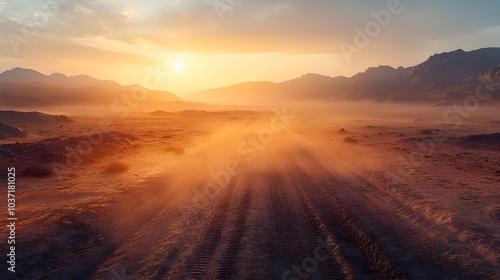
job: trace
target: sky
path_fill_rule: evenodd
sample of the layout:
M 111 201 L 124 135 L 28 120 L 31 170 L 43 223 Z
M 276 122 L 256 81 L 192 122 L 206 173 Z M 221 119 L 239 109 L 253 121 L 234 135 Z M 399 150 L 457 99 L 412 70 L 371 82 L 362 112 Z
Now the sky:
M 372 66 L 385 65 L 406 67 L 418 64 L 434 54 L 459 49 L 469 50 L 500 46 L 500 0 L 475 1 L 457 0 L 376 0 L 372 1 L 348 0 L 128 0 L 121 1 L 105 0 L 77 1 L 73 0 L 0 0 L 0 72 L 16 67 L 31 68 L 46 74 L 57 72 L 69 75 L 85 74 L 101 79 L 114 80 L 124 85 L 137 84 L 153 89 L 170 91 L 182 96 L 198 91 L 249 81 L 266 81 L 279 82 L 295 78 L 307 73 L 315 73 L 331 76 L 351 76 Z M 157 82 L 145 83 L 146 78 L 156 72 Z

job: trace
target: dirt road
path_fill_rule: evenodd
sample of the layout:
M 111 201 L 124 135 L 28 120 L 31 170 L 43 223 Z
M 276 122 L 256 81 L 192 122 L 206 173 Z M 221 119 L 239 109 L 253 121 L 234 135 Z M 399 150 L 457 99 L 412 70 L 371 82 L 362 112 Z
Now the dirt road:
M 484 241 L 472 242 L 460 238 L 460 231 L 452 227 L 441 225 L 430 217 L 409 206 L 414 198 L 409 194 L 405 196 L 371 183 L 359 174 L 344 174 L 334 160 L 328 161 L 318 151 L 304 143 L 300 136 L 285 130 L 269 130 L 270 122 L 260 121 L 256 124 L 235 130 L 227 129 L 212 137 L 210 142 L 179 161 L 181 166 L 168 171 L 170 175 L 162 176 L 163 170 L 146 178 L 108 178 L 97 187 L 96 182 L 104 179 L 86 179 L 84 172 L 78 184 L 86 182 L 93 191 L 81 192 L 73 190 L 50 201 L 49 187 L 29 191 L 31 196 L 34 210 L 19 232 L 26 236 L 19 251 L 27 252 L 18 257 L 24 261 L 17 276 L 24 279 L 295 279 L 493 279 L 498 271 L 494 236 L 485 236 Z M 109 186 L 127 185 L 115 192 L 105 191 Z M 154 166 L 154 158 L 146 154 L 144 159 Z

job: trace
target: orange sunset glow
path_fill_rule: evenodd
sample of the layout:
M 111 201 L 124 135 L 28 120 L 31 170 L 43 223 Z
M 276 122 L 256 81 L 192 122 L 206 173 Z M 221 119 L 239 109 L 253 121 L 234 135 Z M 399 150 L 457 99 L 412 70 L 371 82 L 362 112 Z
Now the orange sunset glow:
M 176 280 L 192 279 L 209 280 L 343 280 L 500 279 L 500 112 L 500 1 L 430 0 L 307 0 L 36 0 L 22 1 L 0 0 L 0 179 L 0 279 L 121 280 L 129 279 Z
M 345 5 L 340 1 L 305 2 L 301 1 L 261 1 L 249 3 L 245 1 L 233 7 L 215 5 L 219 1 L 150 1 L 145 2 L 127 1 L 66 1 L 58 7 L 47 6 L 48 13 L 30 1 L 15 3 L 7 1 L 1 5 L 3 27 L 5 35 L 1 52 L 4 70 L 16 67 L 32 68 L 45 74 L 60 72 L 70 75 L 86 74 L 101 79 L 113 80 L 125 85 L 140 83 L 149 67 L 160 66 L 168 70 L 170 64 L 180 60 L 190 65 L 181 75 L 175 72 L 158 89 L 170 91 L 182 96 L 198 91 L 248 81 L 265 81 L 280 82 L 298 77 L 306 73 L 315 73 L 328 76 L 351 76 L 372 66 L 387 65 L 394 67 L 416 65 L 431 54 L 462 48 L 469 50 L 498 44 L 500 32 L 496 15 L 489 2 L 474 4 L 465 2 L 450 8 L 445 3 L 428 8 L 426 3 L 399 1 L 394 12 L 387 17 L 382 12 L 387 10 L 390 3 L 352 3 Z M 20 24 L 23 20 L 32 21 L 39 10 L 48 15 L 30 28 L 25 28 Z M 380 17 L 381 24 L 366 32 L 366 26 Z M 349 55 L 345 52 L 347 44 L 357 49 Z M 432 10 L 424 19 L 418 15 L 425 9 Z M 356 35 L 362 44 L 362 49 L 355 46 Z M 460 17 L 461 11 L 468 11 L 467 17 Z M 483 18 L 480 23 L 470 19 L 479 17 Z

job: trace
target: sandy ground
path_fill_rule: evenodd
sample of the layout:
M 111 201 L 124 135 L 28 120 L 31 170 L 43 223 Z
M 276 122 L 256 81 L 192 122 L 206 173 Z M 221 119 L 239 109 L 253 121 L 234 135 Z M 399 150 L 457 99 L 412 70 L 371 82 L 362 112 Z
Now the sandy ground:
M 63 166 L 56 175 L 45 177 L 19 176 L 17 183 L 18 218 L 17 237 L 18 266 L 15 279 L 499 279 L 500 151 L 495 145 L 471 147 L 460 145 L 461 136 L 498 133 L 500 122 L 491 115 L 467 120 L 457 128 L 425 113 L 401 116 L 397 113 L 354 117 L 348 114 L 333 118 L 322 109 L 277 109 L 258 113 L 234 112 L 230 114 L 166 116 L 137 114 L 125 120 L 112 121 L 113 130 L 137 138 L 103 154 L 97 147 L 91 157 Z M 3 140 L 1 144 L 17 142 L 34 142 L 57 136 L 74 137 L 88 134 L 101 119 L 76 117 L 76 124 L 41 128 L 23 127 L 32 133 L 24 140 Z M 8 232 L 3 226 L 0 231 L 3 241 Z M 127 168 L 113 170 L 111 162 Z

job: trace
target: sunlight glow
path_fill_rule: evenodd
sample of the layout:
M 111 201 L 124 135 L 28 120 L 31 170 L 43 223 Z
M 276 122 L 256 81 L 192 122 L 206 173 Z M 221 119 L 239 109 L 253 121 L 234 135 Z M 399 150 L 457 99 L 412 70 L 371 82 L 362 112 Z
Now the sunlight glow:
M 179 72 L 183 70 L 185 66 L 185 63 L 182 61 L 177 61 L 173 63 L 172 67 L 174 71 Z

